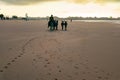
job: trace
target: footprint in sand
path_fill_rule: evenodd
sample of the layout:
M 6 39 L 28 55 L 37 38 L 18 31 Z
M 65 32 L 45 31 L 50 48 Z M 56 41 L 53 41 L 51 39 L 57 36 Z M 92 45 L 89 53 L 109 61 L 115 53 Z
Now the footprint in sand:
M 35 54 L 33 51 L 32 54 Z
M 9 68 L 7 67 L 12 64 L 10 62 L 6 64 L 9 65 L 7 66 L 4 66 L 4 70 L 5 69 Z M 13 60 L 18 58 L 13 58 L 15 59 L 11 60 L 11 62 L 15 62 L 15 60 Z M 0 70 L 0 72 L 3 72 L 3 70 Z
M 109 73 L 106 73 L 106 76 L 104 78 L 105 80 L 109 80 L 109 77 L 113 76 Z
M 86 72 L 89 74 L 90 74 L 90 72 Z
M 44 57 L 40 57 L 37 59 L 42 59 Z
M 57 68 L 59 69 L 60 67 L 58 64 Z
M 82 74 L 86 74 L 86 72 L 82 72 Z
M 51 75 L 51 73 L 48 73 L 48 75 Z
M 56 77 L 54 80 L 58 80 Z
M 0 72 L 3 72 L 3 70 L 0 70 Z
M 45 59 L 45 61 L 50 61 L 47 59 Z
M 12 50 L 12 48 L 9 48 L 9 50 Z
M 13 62 L 15 62 L 15 60 L 10 61 Z
M 88 60 L 84 60 L 87 62 L 88 62 Z
M 96 78 L 101 79 L 102 79 L 102 76 L 99 76 Z
M 21 57 L 21 55 L 18 55 L 18 57 Z
M 49 51 L 45 51 L 46 55 L 48 52 Z
M 36 59 L 33 59 L 33 61 L 36 61 Z
M 9 68 L 7 67 L 9 66 L 4 66 L 5 69 Z
M 79 67 L 78 66 L 74 66 L 75 69 L 79 69 Z
M 17 59 L 17 57 L 13 58 L 16 59 Z
M 48 65 L 44 65 L 44 68 L 48 67 L 46 66 Z
M 11 65 L 11 63 L 7 63 L 7 65 Z
M 61 72 L 61 70 L 58 71 Z
M 97 71 L 95 71 L 95 73 L 100 73 Z
M 47 62 L 47 64 L 50 64 L 50 62 Z
M 23 55 L 23 53 L 19 54 L 22 55 Z
M 102 74 L 106 74 L 105 78 L 104 76 L 98 76 L 97 79 L 103 80 L 101 79 L 109 80 L 109 76 L 110 76 L 112 75 L 108 72 L 107 74 L 104 70 L 100 70 L 98 67 L 94 67 L 95 71 L 95 73 L 99 74 L 99 71 L 101 73 L 102 71 Z
M 107 73 L 107 76 L 111 76 L 111 73 Z

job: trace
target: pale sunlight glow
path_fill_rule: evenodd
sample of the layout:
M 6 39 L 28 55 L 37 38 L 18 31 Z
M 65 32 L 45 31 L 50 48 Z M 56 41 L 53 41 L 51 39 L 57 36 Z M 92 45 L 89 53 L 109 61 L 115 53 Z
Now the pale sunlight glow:
M 71 2 L 64 1 L 60 0 L 62 1 L 56 1 L 44 2 L 36 4 L 30 5 L 12 5 L 6 4 L 2 2 L 0 2 L 0 13 L 2 13 L 6 15 L 7 16 L 17 15 L 18 16 L 25 16 L 25 13 L 28 13 L 28 16 L 39 17 L 43 17 L 50 16 L 52 14 L 55 16 L 61 17 L 76 16 L 81 17 L 79 16 L 86 17 L 109 17 L 111 16 L 116 17 L 120 17 L 120 10 L 119 3 L 114 3 L 100 4 L 92 2 L 80 4 L 73 3 Z

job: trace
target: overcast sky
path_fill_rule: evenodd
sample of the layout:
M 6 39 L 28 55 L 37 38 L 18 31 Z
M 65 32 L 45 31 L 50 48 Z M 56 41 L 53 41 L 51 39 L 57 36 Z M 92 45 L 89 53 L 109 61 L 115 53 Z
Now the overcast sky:
M 0 13 L 2 13 L 6 15 L 7 16 L 17 15 L 20 16 L 25 16 L 25 13 L 28 13 L 28 16 L 42 17 L 43 16 L 50 16 L 52 14 L 55 16 L 63 17 L 74 16 L 78 16 L 89 17 L 87 16 L 95 17 L 93 16 L 102 17 L 109 17 L 111 16 L 116 17 L 120 17 L 120 0 L 0 0 Z

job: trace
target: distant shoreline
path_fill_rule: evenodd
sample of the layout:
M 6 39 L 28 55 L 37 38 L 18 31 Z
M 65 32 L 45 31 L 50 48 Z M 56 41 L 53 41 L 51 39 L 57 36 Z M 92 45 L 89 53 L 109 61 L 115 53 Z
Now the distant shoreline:
M 65 18 L 54 16 L 54 19 L 61 20 L 120 20 L 120 17 L 115 18 L 113 17 L 98 17 L 100 18 L 96 17 L 67 17 Z M 48 15 L 47 17 L 28 17 L 28 20 L 49 20 L 49 19 Z M 14 18 L 6 18 L 2 20 L 26 20 L 26 17 L 17 17 L 17 16 Z M 0 18 L 0 20 L 1 20 L 1 19 Z

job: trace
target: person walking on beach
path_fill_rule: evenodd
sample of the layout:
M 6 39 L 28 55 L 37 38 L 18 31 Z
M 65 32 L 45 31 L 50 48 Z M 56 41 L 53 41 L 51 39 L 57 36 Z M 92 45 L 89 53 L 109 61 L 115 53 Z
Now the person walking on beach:
M 62 31 L 64 26 L 64 21 L 62 21 L 61 23 Z
M 28 20 L 28 14 L 27 13 L 25 14 L 26 20 L 27 22 Z
M 55 29 L 55 21 L 53 16 L 52 14 L 49 18 L 48 25 L 48 29 L 50 26 L 50 31 L 54 31 Z
M 62 31 L 64 28 L 66 32 L 67 29 L 67 25 L 68 25 L 67 21 L 62 21 L 61 23 Z
M 67 26 L 68 24 L 66 20 L 64 24 L 65 26 L 65 32 L 67 30 Z

